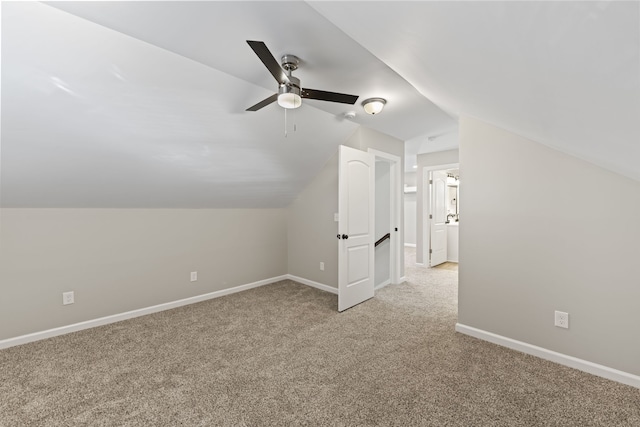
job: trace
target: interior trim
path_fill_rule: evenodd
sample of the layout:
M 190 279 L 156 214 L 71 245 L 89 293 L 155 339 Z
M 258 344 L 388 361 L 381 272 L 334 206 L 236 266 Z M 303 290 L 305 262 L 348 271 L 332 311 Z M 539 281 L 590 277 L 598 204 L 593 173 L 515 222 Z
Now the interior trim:
M 640 389 L 640 376 L 635 375 L 574 357 L 516 340 L 462 324 L 456 323 L 455 330 L 460 333 L 512 349 L 582 371 Z
M 338 295 L 338 289 L 331 286 L 296 276 L 287 273 L 286 277 L 287 279 L 322 290 L 334 294 Z
M 204 294 L 134 310 L 68 325 L 6 339 L 0 341 L 0 349 L 3 349 L 36 341 L 70 333 L 95 327 L 109 324 L 154 313 L 179 307 L 239 292 L 281 281 L 287 279 L 287 275 L 284 275 L 275 277 Z
M 387 280 L 376 286 L 374 286 L 374 290 L 376 291 L 381 289 L 391 284 L 391 279 L 387 279 Z

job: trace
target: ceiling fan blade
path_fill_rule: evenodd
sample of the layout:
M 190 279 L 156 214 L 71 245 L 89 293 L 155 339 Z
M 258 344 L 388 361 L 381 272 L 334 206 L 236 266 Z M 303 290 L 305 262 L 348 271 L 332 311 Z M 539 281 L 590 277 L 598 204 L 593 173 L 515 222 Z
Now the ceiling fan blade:
M 260 41 L 255 41 L 247 40 L 247 42 L 269 71 L 272 74 L 279 84 L 289 83 L 289 80 L 285 72 L 280 65 L 273 55 L 269 50 L 264 42 Z
M 278 97 L 278 94 L 276 93 L 263 100 L 256 104 L 246 109 L 246 111 L 256 111 L 276 101 Z
M 305 89 L 301 89 L 301 94 L 302 98 L 314 99 L 319 100 L 349 104 L 353 105 L 358 100 L 358 96 L 339 93 L 303 88 Z

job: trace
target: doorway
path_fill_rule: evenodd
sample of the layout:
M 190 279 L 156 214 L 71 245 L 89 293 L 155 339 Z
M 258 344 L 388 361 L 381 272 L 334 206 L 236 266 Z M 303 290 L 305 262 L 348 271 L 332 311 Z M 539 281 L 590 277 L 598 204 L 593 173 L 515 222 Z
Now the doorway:
M 376 159 L 375 166 L 375 230 L 374 259 L 374 288 L 378 289 L 391 283 L 391 213 L 391 205 L 390 164 L 384 160 Z
M 369 152 L 375 155 L 375 237 L 374 260 L 374 285 L 376 290 L 388 285 L 400 283 L 401 272 L 404 261 L 404 254 L 401 236 L 401 209 L 402 201 L 401 162 L 399 157 L 375 150 L 369 148 Z
M 459 210 L 459 163 L 426 167 L 423 171 L 422 200 L 423 212 L 422 242 L 423 264 L 428 267 L 435 267 L 445 263 L 458 262 Z
M 391 283 L 400 283 L 404 255 L 401 249 L 400 227 L 401 215 L 401 159 L 397 156 L 371 149 L 366 152 L 340 145 L 339 155 L 338 234 L 339 245 L 338 268 L 338 310 L 343 311 L 374 296 L 375 289 Z M 375 162 L 380 162 L 380 188 L 388 196 L 382 197 L 386 202 L 380 204 L 381 213 L 377 226 L 378 230 L 386 230 L 384 239 L 376 236 L 375 203 Z M 380 279 L 377 288 L 375 284 L 375 242 L 388 245 L 388 256 L 381 256 L 380 267 L 388 277 Z

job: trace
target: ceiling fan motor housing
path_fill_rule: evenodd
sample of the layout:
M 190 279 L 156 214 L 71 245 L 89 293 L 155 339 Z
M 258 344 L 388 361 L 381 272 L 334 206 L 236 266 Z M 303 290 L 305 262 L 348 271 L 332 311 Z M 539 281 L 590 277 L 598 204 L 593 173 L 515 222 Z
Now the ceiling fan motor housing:
M 293 55 L 286 54 L 281 57 L 282 68 L 288 72 L 289 83 L 281 83 L 279 86 L 279 94 L 283 94 L 290 93 L 295 94 L 299 96 L 301 95 L 300 84 L 300 80 L 292 75 L 291 72 L 297 70 L 299 65 L 299 58 Z
M 293 93 L 299 96 L 301 95 L 300 80 L 297 78 L 290 75 L 289 77 L 289 83 L 279 84 L 279 94 Z
M 299 58 L 294 55 L 288 54 L 286 54 L 281 57 L 281 64 L 283 69 L 289 72 L 297 70 L 300 62 Z

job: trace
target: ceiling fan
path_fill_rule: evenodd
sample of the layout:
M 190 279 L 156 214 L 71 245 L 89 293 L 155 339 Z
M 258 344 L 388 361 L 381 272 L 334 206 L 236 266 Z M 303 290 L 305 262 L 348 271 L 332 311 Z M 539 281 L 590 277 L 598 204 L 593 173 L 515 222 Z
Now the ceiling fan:
M 298 68 L 299 60 L 296 56 L 287 54 L 281 58 L 282 65 L 281 67 L 264 42 L 247 40 L 247 42 L 279 84 L 278 92 L 250 107 L 245 111 L 256 111 L 276 101 L 281 106 L 288 109 L 296 108 L 300 107 L 302 98 L 313 99 L 354 105 L 359 96 L 305 88 L 300 87 L 300 80 L 292 75 L 292 71 L 294 71 Z

